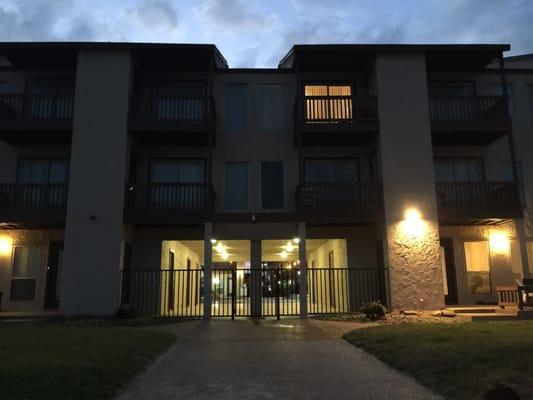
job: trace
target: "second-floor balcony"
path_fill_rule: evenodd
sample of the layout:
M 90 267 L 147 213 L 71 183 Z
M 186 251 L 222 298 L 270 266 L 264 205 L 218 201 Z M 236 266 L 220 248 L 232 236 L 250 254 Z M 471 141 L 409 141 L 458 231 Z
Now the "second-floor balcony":
M 215 194 L 211 184 L 204 182 L 196 183 L 136 183 L 127 185 L 125 199 L 126 219 L 136 221 L 157 222 L 153 219 L 164 218 L 160 221 L 171 221 L 172 216 L 177 216 L 178 219 L 182 219 L 184 215 L 189 214 L 197 215 L 200 214 L 209 214 L 213 210 Z
M 130 100 L 129 123 L 130 132 L 142 142 L 150 144 L 208 145 L 214 141 L 215 121 L 216 116 L 214 102 L 212 96 L 132 96 Z
M 66 211 L 68 194 L 68 184 L 64 183 L 44 183 L 40 184 L 22 183 L 0 183 L 0 220 L 4 223 L 19 225 L 31 225 L 29 226 L 51 223 L 55 223 L 59 224 L 64 223 Z
M 74 95 L 38 95 L 16 94 L 0 94 L 0 139 L 12 144 L 62 144 L 70 142 L 74 104 Z
M 327 145 L 360 144 L 368 143 L 378 131 L 377 97 L 373 96 L 301 96 L 296 99 L 294 112 L 296 140 L 301 140 L 303 145 Z
M 517 186 L 512 182 L 437 182 L 436 187 L 437 201 L 439 213 L 439 219 L 443 222 L 455 222 L 478 221 L 494 219 L 510 219 L 520 217 L 522 213 L 518 195 Z
M 344 215 L 348 219 L 354 217 L 358 219 L 367 219 L 371 221 L 375 219 L 376 215 L 382 213 L 383 209 L 382 189 L 380 184 L 371 182 L 317 182 L 313 183 L 302 183 L 297 187 L 296 194 L 296 202 L 298 211 L 308 214 L 319 213 L 325 213 L 330 214 L 339 213 Z
M 437 145 L 484 145 L 489 144 L 508 133 L 511 128 L 507 99 L 503 96 L 470 96 L 468 97 L 430 97 L 429 102 L 433 143 Z

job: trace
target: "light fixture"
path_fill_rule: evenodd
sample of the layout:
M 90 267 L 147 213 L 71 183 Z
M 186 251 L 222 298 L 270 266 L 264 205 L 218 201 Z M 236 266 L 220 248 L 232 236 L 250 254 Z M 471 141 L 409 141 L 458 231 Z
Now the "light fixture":
M 213 238 L 211 240 L 212 245 L 213 243 L 214 245 L 217 241 L 217 239 Z
M 284 259 L 286 259 L 288 255 L 286 251 L 282 251 L 280 254 L 280 257 Z
M 289 241 L 286 245 L 285 248 L 287 252 L 291 252 L 295 249 L 294 248 L 293 244 Z
M 6 237 L 2 237 L 1 239 L 0 237 L 0 255 L 6 255 L 10 254 L 12 245 L 12 242 L 10 238 Z
M 415 237 L 421 236 L 424 232 L 425 228 L 424 222 L 419 211 L 415 208 L 410 208 L 405 211 L 405 218 L 402 222 L 402 227 L 405 233 L 410 236 Z
M 300 238 L 296 237 L 291 240 L 296 244 L 299 244 L 300 242 Z
M 221 253 L 225 251 L 225 246 L 221 243 L 223 242 L 218 242 L 215 248 L 218 253 Z
M 509 247 L 509 241 L 506 235 L 502 232 L 492 232 L 489 239 L 490 247 L 493 252 L 504 253 L 508 251 Z

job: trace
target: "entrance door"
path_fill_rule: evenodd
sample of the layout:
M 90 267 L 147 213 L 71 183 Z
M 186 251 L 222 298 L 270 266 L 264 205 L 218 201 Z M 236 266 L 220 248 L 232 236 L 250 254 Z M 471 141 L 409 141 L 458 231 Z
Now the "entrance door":
M 453 240 L 449 238 L 441 238 L 440 243 L 441 263 L 443 275 L 443 280 L 445 299 L 445 303 L 448 305 L 458 304 L 456 276 L 453 247 Z
M 60 279 L 62 270 L 63 254 L 63 249 L 64 245 L 63 242 L 51 242 L 49 246 L 48 259 L 45 296 L 45 309 L 58 309 L 59 303 Z

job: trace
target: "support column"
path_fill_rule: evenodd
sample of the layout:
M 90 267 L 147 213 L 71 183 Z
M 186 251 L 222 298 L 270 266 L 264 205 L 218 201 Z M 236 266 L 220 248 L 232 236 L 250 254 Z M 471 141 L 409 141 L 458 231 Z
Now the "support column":
M 212 301 L 212 294 L 211 290 L 212 286 L 212 244 L 211 240 L 213 237 L 213 227 L 212 223 L 205 223 L 204 228 L 204 319 L 211 319 Z
M 300 269 L 299 285 L 300 291 L 300 317 L 303 319 L 307 318 L 308 311 L 307 284 L 307 267 L 306 244 L 306 222 L 298 222 L 298 229 L 299 245 L 298 249 L 299 253 Z
M 424 54 L 387 54 L 378 54 L 376 61 L 376 69 L 380 126 L 380 154 L 382 169 L 386 237 L 385 244 L 385 265 L 389 268 L 390 274 L 391 303 L 393 309 L 436 309 L 444 306 L 444 298 L 439 249 L 439 239 L 430 120 L 428 103 L 427 82 Z M 410 209 L 410 221 L 404 220 L 406 211 Z
M 525 226 L 525 222 L 523 218 L 515 220 L 515 224 L 516 236 L 519 244 L 522 264 L 522 276 L 526 279 L 530 277 L 529 264 L 529 259 L 527 238 Z
M 262 316 L 262 291 L 261 287 L 262 269 L 262 249 L 261 240 L 251 240 L 250 245 L 251 274 L 250 279 L 250 298 L 251 316 L 254 318 L 258 318 Z
M 111 315 L 116 311 L 119 303 L 121 243 L 123 239 L 123 210 L 128 151 L 128 132 L 127 128 L 131 61 L 128 50 L 82 49 L 78 53 L 71 153 L 69 190 L 65 233 L 64 266 L 61 277 L 60 310 L 63 314 Z

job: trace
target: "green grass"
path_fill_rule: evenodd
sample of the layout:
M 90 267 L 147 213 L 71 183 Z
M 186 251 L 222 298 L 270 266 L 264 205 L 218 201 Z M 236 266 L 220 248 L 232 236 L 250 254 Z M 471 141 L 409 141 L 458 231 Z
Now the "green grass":
M 533 398 L 533 321 L 520 321 L 518 322 L 492 322 L 445 324 L 402 324 L 367 328 L 353 331 L 345 335 L 346 340 L 372 354 L 388 364 L 415 377 L 419 382 L 450 399 L 472 399 L 479 398 L 491 384 L 500 383 L 512 388 L 524 399 Z
M 147 329 L 131 328 L 90 328 L 68 327 L 13 327 L 2 325 L 0 329 L 0 399 L 80 399 L 110 399 L 133 377 L 142 370 L 175 341 L 174 334 Z

